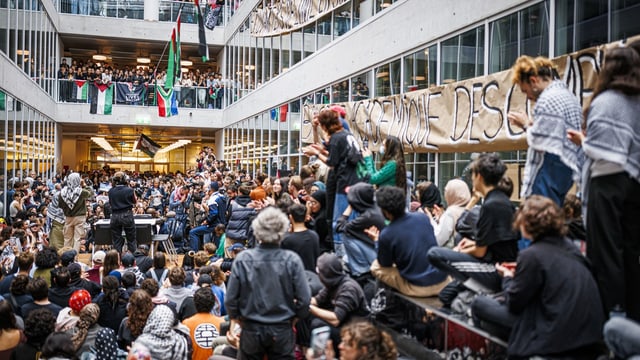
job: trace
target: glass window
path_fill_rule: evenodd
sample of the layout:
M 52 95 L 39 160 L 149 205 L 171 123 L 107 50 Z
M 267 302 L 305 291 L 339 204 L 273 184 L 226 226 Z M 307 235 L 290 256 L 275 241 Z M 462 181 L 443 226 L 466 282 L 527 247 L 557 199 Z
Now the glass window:
M 428 62 L 428 50 L 425 48 L 405 57 L 404 60 L 404 92 L 419 90 L 417 89 L 423 89 L 428 87 L 428 73 L 429 69 Z
M 355 76 L 351 78 L 351 84 L 352 88 L 351 93 L 351 97 L 352 101 L 356 101 L 368 99 L 370 96 L 370 88 L 369 84 L 373 83 L 370 78 L 371 78 L 371 73 L 372 72 L 368 71 Z
M 614 41 L 620 39 L 624 39 L 640 33 L 640 21 L 637 20 L 640 18 L 640 0 L 612 0 L 611 28 L 612 36 L 611 40 Z
M 508 69 L 513 65 L 519 54 L 518 49 L 518 14 L 515 13 L 496 20 L 490 24 L 490 39 L 489 72 L 492 73 Z
M 333 102 L 345 102 L 349 101 L 349 81 L 345 79 L 337 82 L 332 85 L 332 96 Z
M 385 64 L 375 69 L 376 84 L 375 89 L 375 96 L 386 96 L 391 94 L 390 88 L 389 83 L 390 85 L 390 78 L 389 65 Z
M 441 82 L 445 84 L 451 82 L 475 77 L 483 74 L 484 54 L 484 27 L 482 26 L 466 32 L 460 35 L 442 42 Z
M 608 7 L 608 0 L 585 0 L 581 1 L 567 0 L 565 1 L 556 1 L 556 54 L 563 54 L 597 45 L 608 42 L 608 23 L 607 19 Z
M 430 87 L 437 85 L 437 72 L 438 50 L 437 45 L 434 45 L 428 48 L 428 60 L 429 64 L 428 69 L 428 82 Z
M 351 29 L 351 2 L 348 2 L 342 6 L 334 11 L 334 33 L 336 38 L 342 36 Z
M 520 54 L 532 56 L 548 56 L 549 42 L 549 14 L 547 2 L 543 2 L 530 7 L 520 12 L 521 30 L 521 39 Z

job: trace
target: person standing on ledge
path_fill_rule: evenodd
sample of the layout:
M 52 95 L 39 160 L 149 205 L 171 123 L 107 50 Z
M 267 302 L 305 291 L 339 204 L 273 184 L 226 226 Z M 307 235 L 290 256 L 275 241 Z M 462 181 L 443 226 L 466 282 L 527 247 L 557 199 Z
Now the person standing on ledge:
M 523 198 L 536 194 L 548 197 L 561 207 L 565 197 L 574 181 L 580 185 L 581 165 L 585 161 L 582 149 L 570 141 L 566 135 L 568 130 L 580 130 L 582 121 L 582 108 L 577 97 L 569 91 L 564 83 L 557 79 L 557 73 L 549 59 L 542 57 L 533 58 L 528 56 L 520 56 L 512 67 L 512 79 L 526 95 L 528 100 L 536 102 L 533 111 L 533 119 L 523 112 L 509 112 L 508 116 L 509 122 L 522 128 L 526 132 L 528 148 L 521 194 Z
M 129 252 L 133 253 L 137 250 L 136 229 L 132 210 L 137 201 L 134 191 L 128 184 L 126 176 L 123 172 L 115 172 L 113 179 L 113 187 L 109 190 L 108 194 L 112 212 L 110 220 L 110 226 L 112 237 L 113 246 L 120 253 L 124 245 L 124 239 L 122 235 L 123 228 L 125 232 L 127 240 L 127 248 Z

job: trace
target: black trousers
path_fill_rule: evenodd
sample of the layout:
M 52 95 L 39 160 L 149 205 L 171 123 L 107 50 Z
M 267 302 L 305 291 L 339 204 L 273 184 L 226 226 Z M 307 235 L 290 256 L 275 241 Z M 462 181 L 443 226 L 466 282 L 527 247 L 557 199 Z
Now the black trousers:
M 137 248 L 136 231 L 135 223 L 132 210 L 124 212 L 112 213 L 110 220 L 110 228 L 112 236 L 113 247 L 119 252 L 121 252 L 124 245 L 124 239 L 121 232 L 124 230 L 127 241 L 127 249 L 133 254 Z
M 242 325 L 242 338 L 239 349 L 238 359 L 245 360 L 263 360 L 265 355 L 269 359 L 274 360 L 279 359 L 294 360 L 295 339 L 292 324 L 288 322 L 280 324 L 261 324 L 245 321 Z
M 625 172 L 609 175 L 596 177 L 591 179 L 588 193 L 587 216 L 587 255 L 593 266 L 593 271 L 599 288 L 606 315 L 617 305 L 627 312 L 627 316 L 636 321 L 640 321 L 640 289 L 638 282 L 640 275 L 640 184 Z

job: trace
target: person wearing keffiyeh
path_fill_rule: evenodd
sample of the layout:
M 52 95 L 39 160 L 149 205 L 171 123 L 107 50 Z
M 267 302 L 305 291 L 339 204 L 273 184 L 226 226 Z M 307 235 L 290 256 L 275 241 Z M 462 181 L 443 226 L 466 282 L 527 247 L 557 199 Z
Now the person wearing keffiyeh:
M 582 121 L 582 108 L 578 98 L 568 90 L 566 84 L 557 79 L 557 74 L 550 60 L 544 57 L 532 58 L 528 56 L 520 56 L 512 68 L 514 84 L 518 84 L 529 100 L 536 102 L 533 111 L 533 121 L 523 112 L 509 112 L 508 117 L 511 124 L 519 126 L 525 131 L 529 148 L 527 154 L 521 196 L 540 195 L 550 198 L 562 208 L 565 196 L 575 181 L 579 186 L 581 178 L 581 168 L 584 161 L 584 154 L 581 148 L 567 138 L 567 130 L 580 130 Z
M 84 188 L 84 183 L 78 173 L 71 173 L 66 180 L 66 184 L 62 189 L 58 197 L 58 204 L 63 211 L 65 218 L 65 223 L 63 232 L 64 236 L 64 247 L 73 247 L 76 251 L 80 251 L 80 240 L 85 237 L 85 230 L 84 225 L 86 221 L 86 214 L 87 212 L 86 201 L 92 194 L 91 188 Z
M 152 359 L 157 360 L 188 359 L 188 347 L 186 338 L 177 332 L 173 328 L 175 317 L 174 313 L 168 306 L 160 305 L 154 308 L 149 317 L 142 333 L 135 341 L 133 347 L 137 344 L 143 345 L 150 351 Z

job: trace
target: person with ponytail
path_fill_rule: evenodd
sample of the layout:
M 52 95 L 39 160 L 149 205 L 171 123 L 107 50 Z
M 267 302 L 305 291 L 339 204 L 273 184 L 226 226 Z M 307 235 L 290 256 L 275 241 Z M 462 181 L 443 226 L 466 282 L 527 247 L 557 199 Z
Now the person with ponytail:
M 513 111 L 508 113 L 509 124 L 519 126 L 526 134 L 528 146 L 521 196 L 525 198 L 533 194 L 542 195 L 550 198 L 561 207 L 567 193 L 574 183 L 580 184 L 581 174 L 581 166 L 584 161 L 584 155 L 581 148 L 570 141 L 566 135 L 568 130 L 580 130 L 582 121 L 582 108 L 578 98 L 568 90 L 567 86 L 559 79 L 553 64 L 549 59 L 542 57 L 534 58 L 524 55 L 518 58 L 512 68 L 512 80 L 526 96 L 529 101 L 536 101 L 531 118 L 528 113 Z
M 79 357 L 82 353 L 90 351 L 91 347 L 93 347 L 95 342 L 97 332 L 102 328 L 97 322 L 100 315 L 100 307 L 96 304 L 92 303 L 83 307 L 79 314 L 79 319 L 76 323 L 75 327 L 72 331 L 72 338 L 71 340 L 78 356 Z

